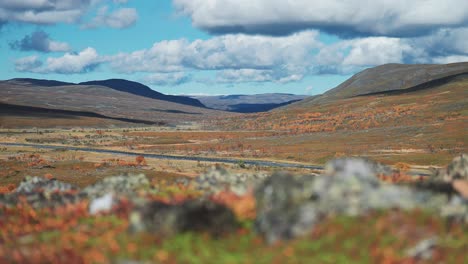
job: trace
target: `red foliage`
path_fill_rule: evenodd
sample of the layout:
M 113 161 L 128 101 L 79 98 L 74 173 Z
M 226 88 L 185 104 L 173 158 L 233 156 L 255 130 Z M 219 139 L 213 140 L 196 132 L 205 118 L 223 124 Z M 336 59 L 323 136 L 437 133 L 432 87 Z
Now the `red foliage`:
M 252 191 L 243 196 L 236 195 L 234 192 L 224 191 L 212 196 L 210 199 L 215 202 L 226 206 L 233 210 L 237 217 L 241 219 L 254 219 L 256 215 L 256 205 L 255 198 Z
M 424 178 L 420 176 L 418 177 L 408 175 L 403 172 L 399 171 L 400 172 L 396 172 L 391 175 L 382 175 L 382 174 L 377 176 L 381 181 L 389 183 L 394 183 L 409 182 L 413 182 L 420 181 L 424 180 Z
M 137 164 L 140 165 L 146 166 L 147 164 L 145 159 L 144 156 L 140 155 L 141 156 L 137 156 L 136 159 L 135 158 Z
M 9 184 L 5 186 L 0 186 L 0 194 L 5 194 L 13 192 L 16 188 L 17 187 L 13 184 Z

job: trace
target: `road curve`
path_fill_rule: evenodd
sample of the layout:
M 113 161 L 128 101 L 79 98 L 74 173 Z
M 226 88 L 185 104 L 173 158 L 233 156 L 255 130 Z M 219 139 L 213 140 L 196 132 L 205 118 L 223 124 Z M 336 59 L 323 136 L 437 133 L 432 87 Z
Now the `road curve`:
M 101 149 L 91 148 L 86 148 L 66 146 L 58 146 L 38 144 L 14 143 L 6 143 L 0 142 L 0 145 L 8 146 L 27 147 L 31 147 L 39 149 L 64 149 L 78 151 L 98 153 L 121 155 L 132 156 L 138 156 L 142 155 L 148 158 L 162 159 L 167 160 L 178 160 L 193 161 L 208 162 L 221 163 L 238 164 L 240 161 L 247 165 L 252 165 L 268 167 L 289 168 L 301 168 L 319 170 L 323 170 L 324 166 L 299 164 L 295 163 L 279 162 L 270 161 L 254 160 L 242 159 L 222 158 L 206 157 L 184 156 L 169 155 L 157 154 L 143 153 L 122 151 Z
M 0 142 L 0 145 L 8 146 L 31 147 L 41 149 L 63 149 L 86 152 L 110 154 L 130 156 L 139 156 L 141 155 L 150 158 L 169 160 L 178 160 L 193 161 L 208 162 L 219 163 L 238 164 L 240 161 L 247 165 L 261 166 L 266 167 L 289 168 L 299 168 L 317 170 L 324 170 L 324 166 L 314 165 L 310 165 L 294 163 L 280 162 L 257 160 L 239 159 L 225 158 L 205 157 L 183 156 L 156 154 L 132 152 L 112 150 L 89 148 L 85 148 L 66 146 L 58 146 L 38 144 L 14 143 L 8 143 Z M 415 170 L 411 170 L 406 173 L 413 176 L 430 176 L 431 174 L 425 171 Z

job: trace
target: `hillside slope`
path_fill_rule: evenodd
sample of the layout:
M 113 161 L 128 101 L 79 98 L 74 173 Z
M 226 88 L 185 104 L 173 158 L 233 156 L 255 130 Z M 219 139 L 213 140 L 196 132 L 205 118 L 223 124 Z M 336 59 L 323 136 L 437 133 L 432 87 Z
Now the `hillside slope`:
M 122 79 L 107 79 L 109 80 L 93 81 L 79 83 L 79 85 L 98 85 L 108 87 L 115 90 L 129 93 L 133 94 L 154 99 L 167 101 L 172 102 L 199 107 L 205 107 L 199 100 L 192 98 L 181 96 L 166 95 L 153 90 L 147 86 L 140 83 L 126 80 Z
M 53 80 L 40 79 L 28 78 L 14 78 L 16 79 L 7 80 L 7 82 L 13 82 L 18 84 L 27 85 L 40 86 L 53 87 L 69 85 L 75 85 L 75 83 L 65 82 Z
M 124 127 L 136 124 L 153 125 L 163 125 L 163 123 L 154 122 L 142 120 L 110 117 L 90 112 L 64 110 L 50 109 L 46 108 L 15 105 L 0 103 L 0 128 L 29 128 L 33 127 L 40 128 L 79 127 Z
M 196 121 L 215 116 L 222 116 L 228 113 L 197 107 L 191 106 L 160 100 L 153 99 L 115 90 L 104 86 L 88 85 L 38 86 L 18 81 L 11 80 L 0 82 L 0 103 L 59 110 L 65 110 L 81 112 L 89 112 L 112 118 L 118 118 L 175 124 L 190 121 Z
M 443 64 L 445 65 L 435 64 L 387 64 L 368 69 L 356 74 L 338 86 L 317 97 L 308 98 L 299 103 L 302 106 L 312 103 L 319 103 L 362 95 L 380 93 L 395 90 L 405 90 L 422 84 L 441 79 L 462 74 L 468 73 L 468 61 L 463 63 Z
M 55 87 L 65 86 L 82 85 L 88 86 L 92 85 L 97 86 L 103 86 L 119 91 L 154 99 L 177 103 L 182 104 L 199 107 L 205 107 L 201 102 L 196 99 L 183 96 L 177 96 L 167 95 L 153 90 L 147 86 L 140 83 L 126 80 L 122 79 L 116 79 L 100 80 L 84 82 L 76 84 L 76 83 L 58 81 L 54 80 L 50 80 L 27 78 L 18 78 L 9 80 L 5 81 L 11 83 L 34 86 Z

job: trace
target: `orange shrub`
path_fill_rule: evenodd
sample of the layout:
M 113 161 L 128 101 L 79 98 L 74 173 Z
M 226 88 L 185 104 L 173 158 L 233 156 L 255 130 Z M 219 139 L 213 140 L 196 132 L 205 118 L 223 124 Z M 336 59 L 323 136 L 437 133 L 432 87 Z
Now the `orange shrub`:
M 147 164 L 145 159 L 144 156 L 140 155 L 141 156 L 137 156 L 136 159 L 136 163 L 139 165 L 145 165 Z
M 395 164 L 394 167 L 400 171 L 408 171 L 411 167 L 412 166 L 408 164 L 403 162 L 399 162 Z
M 10 193 L 16 189 L 16 186 L 13 184 L 9 184 L 5 186 L 0 186 L 0 194 L 5 194 Z

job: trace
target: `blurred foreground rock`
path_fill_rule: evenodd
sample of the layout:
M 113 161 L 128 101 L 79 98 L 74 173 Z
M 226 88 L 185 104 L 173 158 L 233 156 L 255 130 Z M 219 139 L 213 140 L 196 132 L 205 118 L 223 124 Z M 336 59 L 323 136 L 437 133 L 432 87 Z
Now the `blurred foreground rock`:
M 237 226 L 236 216 L 223 202 L 215 201 L 213 194 L 223 192 L 241 197 L 250 193 L 254 189 L 255 200 L 256 208 L 255 229 L 270 243 L 294 238 L 309 233 L 318 222 L 336 215 L 358 216 L 374 210 L 395 209 L 405 210 L 419 208 L 432 211 L 449 219 L 454 223 L 468 224 L 468 201 L 464 192 L 467 187 L 466 174 L 467 169 L 466 155 L 460 155 L 447 167 L 446 174 L 454 181 L 431 180 L 398 185 L 383 182 L 378 179 L 377 175 L 391 175 L 392 170 L 388 167 L 366 159 L 354 158 L 341 158 L 330 161 L 326 166 L 325 175 L 311 175 L 295 176 L 285 173 L 276 173 L 269 177 L 265 174 L 232 174 L 219 166 L 190 181 L 186 179 L 177 183 L 184 187 L 181 191 L 193 188 L 204 193 L 206 198 L 194 200 L 180 200 L 174 205 L 172 201 L 162 202 L 151 200 L 151 195 L 164 190 L 164 186 L 153 189 L 145 175 L 124 175 L 106 178 L 81 190 L 72 185 L 55 180 L 28 176 L 13 193 L 0 194 L 0 206 L 13 207 L 25 201 L 35 208 L 56 207 L 85 200 L 89 201 L 89 212 L 93 214 L 112 211 L 113 205 L 125 196 L 130 214 L 130 230 L 135 232 L 144 231 L 165 235 L 169 235 L 192 231 L 209 233 L 216 236 L 233 231 Z M 414 255 L 419 255 L 416 249 Z
M 425 260 L 429 260 L 432 258 L 433 252 L 432 252 L 438 241 L 437 237 L 432 237 L 432 238 L 421 240 L 417 245 L 412 248 L 408 250 L 407 249 L 406 255 L 414 259 Z
M 290 239 L 309 232 L 318 221 L 327 217 L 335 215 L 342 215 L 355 216 L 363 214 L 371 210 L 389 209 L 396 208 L 405 210 L 416 208 L 420 208 L 442 212 L 447 216 L 468 221 L 467 212 L 468 204 L 466 200 L 458 196 L 451 199 L 446 195 L 429 191 L 402 186 L 393 185 L 380 182 L 377 177 L 376 173 L 387 173 L 388 171 L 385 167 L 364 159 L 350 158 L 342 158 L 329 162 L 326 167 L 327 175 L 319 176 L 295 176 L 284 174 L 275 174 L 256 189 L 257 210 L 256 227 L 257 231 L 264 236 L 269 243 L 273 243 L 279 240 Z
M 130 217 L 130 231 L 134 232 L 147 231 L 157 234 L 164 235 L 171 235 L 190 231 L 195 232 L 206 232 L 212 235 L 217 236 L 234 231 L 237 226 L 235 215 L 231 210 L 224 206 L 205 200 L 194 200 L 175 205 L 171 205 L 158 202 L 151 202 L 133 211 Z
M 308 232 L 318 220 L 318 213 L 315 206 L 315 201 L 319 198 L 315 196 L 314 185 L 314 176 L 308 176 L 294 177 L 290 175 L 282 173 L 278 173 L 267 179 L 256 189 L 255 194 L 257 205 L 257 214 L 255 226 L 257 231 L 265 237 L 268 242 L 272 243 L 278 240 L 286 239 L 290 239 Z
M 63 192 L 73 190 L 78 190 L 78 188 L 70 184 L 61 182 L 55 179 L 49 179 L 38 177 L 26 177 L 20 184 L 16 190 L 17 193 L 21 193 L 42 192 L 50 193 L 55 192 Z
M 76 203 L 85 199 L 93 201 L 108 195 L 112 194 L 113 199 L 123 196 L 131 198 L 136 196 L 136 192 L 149 186 L 149 182 L 145 175 L 142 174 L 138 175 L 124 175 L 106 178 L 96 183 L 81 190 L 73 185 L 59 181 L 55 179 L 49 179 L 38 177 L 26 177 L 14 192 L 9 194 L 0 194 L 0 205 L 4 205 L 10 207 L 15 206 L 22 201 L 21 197 L 29 204 L 35 208 L 56 207 Z
M 49 179 L 38 177 L 26 177 L 14 192 L 9 194 L 0 194 L 0 205 L 4 205 L 10 207 L 12 207 L 24 201 L 34 208 L 55 207 L 63 206 L 67 204 L 75 203 L 81 200 L 84 196 L 77 193 L 79 189 L 71 184 L 61 182 L 55 179 Z
M 215 193 L 222 191 L 227 190 L 231 191 L 238 195 L 242 195 L 246 194 L 249 190 L 253 188 L 264 180 L 268 175 L 264 173 L 230 173 L 224 168 L 220 166 L 213 166 L 210 170 L 196 178 L 193 183 L 196 189 L 201 190 L 206 192 Z
M 143 189 L 149 186 L 149 182 L 145 175 L 141 174 L 137 175 L 125 175 L 110 177 L 104 179 L 94 184 L 83 189 L 82 192 L 87 197 L 94 199 L 98 198 L 110 193 L 121 195 L 134 195 L 137 190 Z
M 466 154 L 461 154 L 453 159 L 451 163 L 444 169 L 438 170 L 434 173 L 433 178 L 435 180 L 440 180 L 448 182 L 450 182 L 454 180 L 463 180 L 468 181 L 468 155 Z

